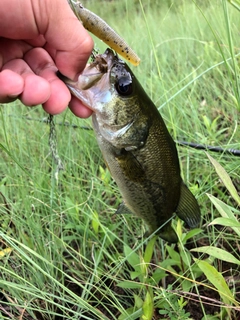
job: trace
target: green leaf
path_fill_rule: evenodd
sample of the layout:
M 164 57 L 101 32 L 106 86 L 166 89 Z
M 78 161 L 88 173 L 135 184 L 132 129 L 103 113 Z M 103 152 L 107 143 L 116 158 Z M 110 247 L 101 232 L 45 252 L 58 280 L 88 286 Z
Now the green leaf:
M 139 309 L 142 308 L 143 302 L 143 300 L 138 295 L 134 294 L 133 293 L 135 303 L 134 304 L 135 307 Z
M 139 257 L 129 246 L 125 245 L 124 248 L 124 253 L 126 257 L 126 259 L 131 266 L 136 270 L 134 271 L 138 271 L 141 270 L 140 267 L 140 261 Z
M 212 225 L 220 225 L 228 227 L 236 227 L 240 228 L 240 222 L 234 220 L 229 218 L 222 218 L 221 217 L 214 219 L 210 224 L 209 222 L 209 226 Z
M 133 280 L 137 278 L 138 277 L 142 276 L 142 272 L 140 271 L 132 271 L 131 273 L 130 271 L 130 276 L 131 280 Z
M 187 240 L 203 232 L 203 230 L 198 228 L 194 229 L 193 229 L 188 232 L 187 233 L 183 239 L 183 243 L 186 243 Z
M 229 218 L 233 221 L 237 223 L 238 223 L 238 221 L 236 217 L 234 215 L 230 207 L 222 201 L 212 195 L 208 194 L 207 195 L 218 211 L 221 215 L 221 216 L 225 218 Z M 240 237 L 240 229 L 236 227 L 232 227 L 232 228 Z
M 154 282 L 154 285 L 159 283 L 159 281 L 163 279 L 163 278 L 167 276 L 166 272 L 160 268 L 158 268 L 153 272 L 152 277 L 151 277 Z
M 142 313 L 142 309 L 141 308 L 137 310 L 136 309 L 135 307 L 131 307 L 129 308 L 123 311 L 125 312 L 121 314 L 118 318 L 118 320 L 135 320 L 140 318 L 138 317 L 140 317 Z
M 177 262 L 178 263 L 180 263 L 180 255 L 171 247 L 167 245 L 166 244 L 166 248 L 171 258 Z
M 153 316 L 154 310 L 153 296 L 151 288 L 148 288 L 142 308 L 143 309 L 143 313 L 142 320 L 152 320 Z
M 116 285 L 119 287 L 127 289 L 141 289 L 143 286 L 143 284 L 131 281 L 126 281 L 128 280 L 120 282 Z
M 207 278 L 211 284 L 215 286 L 218 291 L 218 292 L 225 304 L 229 304 L 231 305 L 232 303 L 237 304 L 232 294 L 221 273 L 218 272 L 215 267 L 211 266 L 208 262 L 196 259 L 194 259 L 199 268 L 200 268 Z
M 95 211 L 93 212 L 92 227 L 95 234 L 98 234 L 99 230 L 99 227 L 100 225 L 98 213 Z
M 68 213 L 69 214 L 73 217 L 78 220 L 79 218 L 79 213 L 78 206 L 73 202 L 71 198 L 66 196 L 65 199 L 65 207 Z
M 191 251 L 205 253 L 223 261 L 229 262 L 231 263 L 240 265 L 240 260 L 239 260 L 236 258 L 230 253 L 222 249 L 216 247 L 210 246 L 202 246 L 204 247 L 194 248 L 196 249 L 191 249 Z
M 191 261 L 191 257 L 190 252 L 185 250 L 186 251 L 180 251 L 180 254 L 182 261 L 185 265 L 186 266 L 188 267 Z
M 171 266 L 180 265 L 180 261 L 181 260 L 177 261 L 174 259 L 165 259 L 167 260 L 163 260 L 160 264 L 161 267 L 163 268 L 167 268 L 167 269 Z
M 193 285 L 193 284 L 192 282 L 187 280 L 183 280 L 181 284 L 182 289 L 184 292 L 188 292 L 192 289 Z
M 237 203 L 239 206 L 240 204 L 240 198 L 238 195 L 237 191 L 232 182 L 231 179 L 228 174 L 222 166 L 213 158 L 208 154 L 207 155 L 214 167 L 216 172 L 220 178 L 227 189 L 230 193 L 233 198 Z
M 157 236 L 155 236 L 151 238 L 148 243 L 145 250 L 144 255 L 144 262 L 148 264 L 151 261 L 154 250 L 154 246 L 157 238 Z

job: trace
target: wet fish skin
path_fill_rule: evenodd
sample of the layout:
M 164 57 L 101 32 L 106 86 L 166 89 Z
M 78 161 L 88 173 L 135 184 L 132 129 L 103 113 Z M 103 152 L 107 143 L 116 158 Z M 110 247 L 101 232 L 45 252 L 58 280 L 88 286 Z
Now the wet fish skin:
M 90 108 L 94 111 L 92 118 L 97 140 L 107 165 L 120 190 L 124 202 L 117 212 L 124 212 L 125 208 L 144 220 L 148 228 L 148 234 L 152 233 L 159 229 L 158 233 L 160 237 L 169 242 L 175 243 L 179 240 L 169 221 L 174 212 L 191 227 L 196 227 L 200 221 L 200 212 L 198 204 L 195 198 L 183 182 L 180 173 L 180 168 L 176 146 L 159 112 L 127 65 L 115 55 L 112 50 L 107 49 L 104 54 L 98 56 L 93 64 L 87 67 L 77 82 L 63 79 L 73 94 L 80 99 Z

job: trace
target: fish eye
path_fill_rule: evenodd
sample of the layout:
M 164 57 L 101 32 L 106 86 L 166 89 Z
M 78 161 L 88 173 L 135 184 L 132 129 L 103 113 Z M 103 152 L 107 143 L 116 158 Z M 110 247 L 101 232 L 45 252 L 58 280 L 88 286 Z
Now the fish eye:
M 118 79 L 115 84 L 115 87 L 117 91 L 120 95 L 125 96 L 131 95 L 133 91 L 133 87 L 131 79 L 128 78 L 130 77 L 122 77 Z

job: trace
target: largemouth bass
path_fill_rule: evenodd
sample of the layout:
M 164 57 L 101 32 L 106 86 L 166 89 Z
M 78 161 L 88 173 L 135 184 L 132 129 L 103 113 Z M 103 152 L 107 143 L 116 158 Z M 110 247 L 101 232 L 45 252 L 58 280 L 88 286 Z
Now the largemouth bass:
M 123 199 L 123 203 L 118 210 L 119 214 L 130 211 L 144 220 L 148 227 L 149 234 L 156 231 L 165 240 L 174 243 L 178 241 L 177 235 L 171 225 L 170 219 L 174 212 L 192 228 L 197 226 L 200 221 L 200 212 L 198 204 L 195 198 L 182 180 L 176 146 L 159 112 L 138 81 L 128 66 L 114 54 L 112 50 L 107 49 L 104 54 L 98 55 L 93 63 L 87 66 L 79 77 L 77 83 L 62 76 L 62 80 L 66 83 L 72 94 L 82 100 L 84 104 L 94 111 L 92 120 L 98 143 L 106 163 L 121 192 Z

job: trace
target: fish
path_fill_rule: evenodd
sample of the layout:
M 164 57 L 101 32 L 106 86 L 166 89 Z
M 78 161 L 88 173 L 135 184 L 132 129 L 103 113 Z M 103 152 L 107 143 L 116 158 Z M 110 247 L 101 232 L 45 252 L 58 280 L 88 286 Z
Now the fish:
M 78 18 L 82 23 L 85 29 L 89 31 L 105 43 L 114 50 L 125 59 L 133 65 L 136 66 L 140 64 L 140 59 L 133 49 L 129 46 L 125 40 L 100 17 L 93 12 L 84 7 L 81 3 L 69 0 L 69 3 Z
M 118 208 L 117 213 L 132 213 L 143 220 L 147 226 L 148 235 L 155 233 L 168 242 L 173 243 L 178 242 L 178 237 L 171 224 L 171 220 L 175 213 L 181 219 L 191 228 L 195 228 L 200 222 L 201 216 L 198 202 L 181 178 L 179 161 L 176 146 L 157 108 L 151 100 L 127 64 L 116 55 L 109 47 L 103 54 L 97 55 L 93 63 L 87 66 L 76 82 L 61 75 L 60 77 L 68 87 L 71 93 L 93 111 L 92 122 L 98 143 L 108 168 L 120 191 L 124 201 Z

